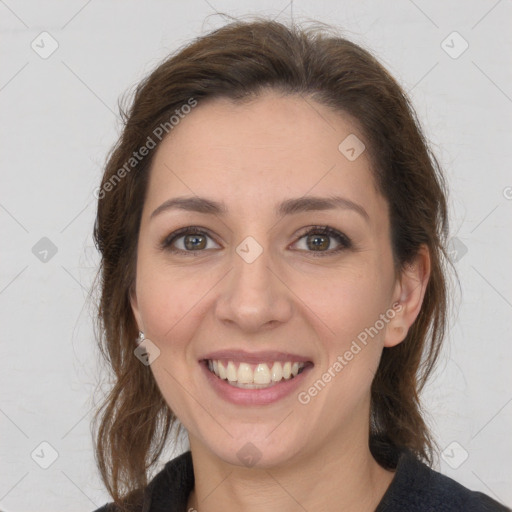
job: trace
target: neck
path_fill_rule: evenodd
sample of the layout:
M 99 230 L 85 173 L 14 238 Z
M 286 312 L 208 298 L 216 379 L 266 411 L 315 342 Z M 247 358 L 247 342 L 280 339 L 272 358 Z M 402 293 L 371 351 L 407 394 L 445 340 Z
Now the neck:
M 265 506 L 281 512 L 290 512 L 300 510 L 320 510 L 337 512 L 374 511 L 395 475 L 380 466 L 371 455 L 368 445 L 368 434 L 362 428 L 356 439 L 351 436 L 340 436 L 336 439 L 323 439 L 321 444 L 281 465 L 266 469 L 241 467 L 227 463 L 216 456 L 195 438 L 189 434 L 196 486 L 190 495 L 187 510 L 193 509 L 199 512 L 216 512 L 239 509 L 249 512 L 260 512 Z

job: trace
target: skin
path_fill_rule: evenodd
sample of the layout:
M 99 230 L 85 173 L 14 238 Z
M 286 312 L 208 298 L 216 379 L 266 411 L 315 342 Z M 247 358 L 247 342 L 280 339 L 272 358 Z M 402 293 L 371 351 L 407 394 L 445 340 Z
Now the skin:
M 136 280 L 130 302 L 139 327 L 161 352 L 150 368 L 166 401 L 188 431 L 196 481 L 188 506 L 202 512 L 231 510 L 260 511 L 271 504 L 273 510 L 373 511 L 395 475 L 379 466 L 368 449 L 370 388 L 383 348 L 400 344 L 419 312 L 430 272 L 428 250 L 422 248 L 413 264 L 397 274 L 394 269 L 387 202 L 376 190 L 367 150 L 351 162 L 337 148 L 350 133 L 365 141 L 350 118 L 308 99 L 267 91 L 246 105 L 219 98 L 201 103 L 163 140 L 155 155 L 140 227 Z M 347 350 L 360 332 L 371 326 L 398 301 L 401 310 L 306 406 L 298 401 L 296 392 L 272 404 L 261 406 L 240 406 L 223 401 L 208 385 L 197 359 L 216 349 L 275 350 L 305 355 L 315 364 L 300 391 L 307 390 Z M 276 218 L 273 207 L 284 199 L 337 194 L 365 208 L 368 218 L 349 208 L 300 213 Z M 228 212 L 223 216 L 168 209 L 151 218 L 151 213 L 167 200 L 181 196 L 199 196 L 225 202 Z M 210 233 L 195 255 L 171 252 L 158 246 L 170 233 L 187 226 L 199 226 Z M 319 257 L 304 233 L 313 225 L 329 226 L 349 236 L 353 246 L 333 254 L 340 245 L 335 237 L 326 237 L 330 244 Z M 250 265 L 236 253 L 237 246 L 250 235 L 264 250 Z M 236 454 L 248 441 L 255 445 L 262 456 L 252 468 L 244 466 Z M 173 245 L 185 252 L 183 235 Z

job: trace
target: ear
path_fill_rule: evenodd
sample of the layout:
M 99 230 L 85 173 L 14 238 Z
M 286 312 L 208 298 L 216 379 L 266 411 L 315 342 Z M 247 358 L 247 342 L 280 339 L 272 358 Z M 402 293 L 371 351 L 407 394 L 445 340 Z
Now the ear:
M 143 325 L 138 304 L 137 294 L 136 293 L 135 284 L 133 284 L 130 289 L 130 302 L 131 306 L 138 328 L 140 331 L 144 331 Z
M 417 317 L 421 309 L 426 289 L 430 275 L 430 254 L 427 245 L 422 245 L 413 261 L 407 264 L 398 278 L 395 286 L 393 308 L 395 315 L 390 321 L 387 326 L 384 341 L 384 347 L 392 347 L 397 345 L 405 339 L 409 329 Z

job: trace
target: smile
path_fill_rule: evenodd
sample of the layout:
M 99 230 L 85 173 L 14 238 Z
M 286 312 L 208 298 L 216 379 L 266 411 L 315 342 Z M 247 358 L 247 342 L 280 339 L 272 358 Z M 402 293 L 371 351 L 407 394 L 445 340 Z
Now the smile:
M 212 373 L 232 386 L 244 389 L 260 389 L 273 386 L 284 380 L 285 381 L 292 379 L 302 372 L 308 363 L 306 362 L 289 361 L 283 362 L 279 361 L 265 362 L 254 364 L 243 362 L 236 363 L 232 360 L 209 359 L 211 360 L 206 360 L 208 368 Z
M 236 405 L 249 406 L 269 405 L 293 395 L 299 387 L 304 386 L 305 380 L 314 366 L 312 355 L 272 350 L 261 350 L 254 352 L 232 348 L 213 351 L 202 355 L 197 359 L 209 389 L 213 392 L 212 399 L 216 397 Z

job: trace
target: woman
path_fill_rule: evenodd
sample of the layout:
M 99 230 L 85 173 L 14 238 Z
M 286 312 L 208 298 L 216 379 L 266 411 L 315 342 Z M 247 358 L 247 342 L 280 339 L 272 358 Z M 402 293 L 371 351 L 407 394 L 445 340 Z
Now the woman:
M 435 362 L 444 336 L 447 303 L 444 246 L 448 230 L 444 180 L 435 159 L 429 150 L 409 102 L 395 81 L 368 52 L 340 37 L 315 30 L 301 30 L 270 21 L 258 20 L 249 23 L 235 22 L 201 38 L 164 62 L 138 86 L 121 138 L 109 158 L 98 196 L 95 239 L 102 256 L 100 322 L 104 355 L 114 371 L 114 386 L 97 416 L 96 455 L 103 480 L 115 502 L 98 510 L 185 511 L 252 510 L 397 511 L 499 511 L 507 509 L 487 496 L 470 490 L 430 469 L 435 445 L 422 417 L 418 395 Z M 147 473 L 163 450 L 173 424 L 185 427 L 191 449 L 167 464 L 148 484 Z

